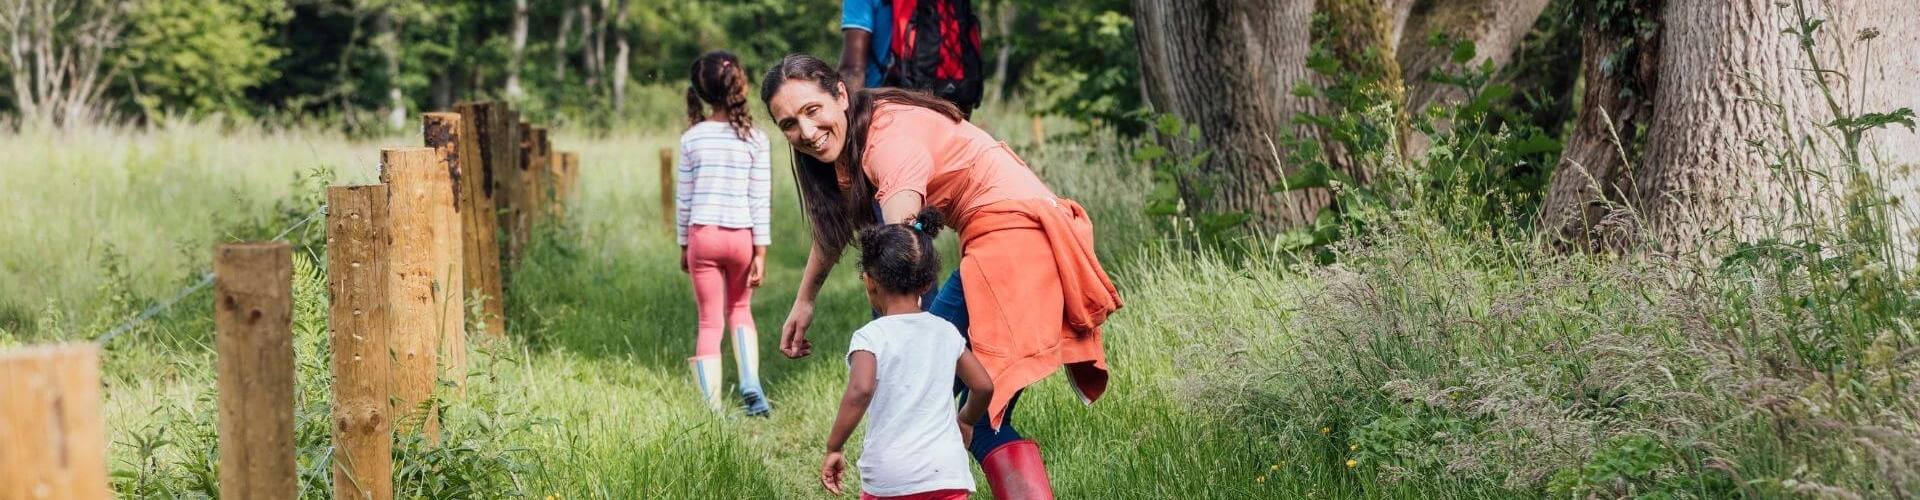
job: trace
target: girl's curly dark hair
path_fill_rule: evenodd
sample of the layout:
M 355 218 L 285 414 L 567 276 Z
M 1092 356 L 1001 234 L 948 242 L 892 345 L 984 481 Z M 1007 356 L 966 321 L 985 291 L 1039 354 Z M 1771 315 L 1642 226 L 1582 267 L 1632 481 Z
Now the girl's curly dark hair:
M 741 140 L 751 140 L 752 121 L 747 101 L 748 77 L 736 56 L 726 51 L 716 50 L 702 55 L 690 64 L 690 83 L 686 95 L 690 124 L 697 124 L 706 119 L 703 103 L 719 110 L 725 110 L 729 116 L 729 123 Z
M 934 207 L 926 207 L 913 218 L 903 223 L 869 226 L 858 234 L 861 269 L 885 291 L 900 294 L 922 294 L 934 284 L 941 266 L 939 255 L 933 244 L 933 239 L 943 228 L 944 216 Z

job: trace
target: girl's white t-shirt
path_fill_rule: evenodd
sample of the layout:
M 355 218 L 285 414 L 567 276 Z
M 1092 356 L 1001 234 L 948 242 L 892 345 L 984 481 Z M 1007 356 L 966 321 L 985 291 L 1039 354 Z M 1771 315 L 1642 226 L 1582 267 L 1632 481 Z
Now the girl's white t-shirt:
M 925 312 L 879 317 L 855 332 L 849 342 L 848 363 L 854 351 L 869 351 L 877 360 L 876 387 L 867 411 L 867 430 L 858 464 L 863 491 L 876 496 L 895 496 L 949 489 L 975 490 L 968 456 L 959 432 L 953 387 L 957 360 L 966 351 L 966 341 L 952 324 L 934 315 Z

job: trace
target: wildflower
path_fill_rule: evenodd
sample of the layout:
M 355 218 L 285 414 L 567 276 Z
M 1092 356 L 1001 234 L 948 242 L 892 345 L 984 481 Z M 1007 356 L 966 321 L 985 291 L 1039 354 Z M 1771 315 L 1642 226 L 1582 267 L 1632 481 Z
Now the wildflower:
M 1319 432 L 1323 435 L 1328 435 L 1330 432 L 1330 427 L 1322 427 Z
M 1358 463 L 1356 459 L 1349 459 L 1346 463 L 1347 468 L 1352 468 L 1356 467 Z
M 1358 447 L 1357 443 L 1355 444 L 1350 444 L 1350 448 L 1349 446 L 1350 451 L 1357 451 Z
M 1255 481 L 1257 483 L 1263 483 L 1266 479 L 1266 475 L 1262 475 L 1257 477 Z
M 1277 463 L 1270 466 L 1270 470 L 1277 471 L 1280 469 L 1281 465 Z

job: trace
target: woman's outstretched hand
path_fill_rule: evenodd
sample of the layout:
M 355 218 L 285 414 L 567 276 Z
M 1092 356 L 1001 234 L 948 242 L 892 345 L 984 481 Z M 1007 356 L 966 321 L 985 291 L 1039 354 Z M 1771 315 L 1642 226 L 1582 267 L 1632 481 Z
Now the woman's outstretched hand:
M 807 329 L 810 327 L 813 317 L 813 304 L 809 302 L 796 302 L 781 329 L 781 351 L 787 358 L 798 358 L 808 356 L 811 351 L 811 343 L 805 339 Z

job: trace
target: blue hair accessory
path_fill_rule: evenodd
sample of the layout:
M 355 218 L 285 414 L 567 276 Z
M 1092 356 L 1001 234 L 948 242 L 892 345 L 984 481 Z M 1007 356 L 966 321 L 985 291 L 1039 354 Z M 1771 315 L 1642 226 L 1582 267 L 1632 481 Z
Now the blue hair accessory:
M 920 221 L 913 222 L 911 227 L 916 231 L 925 233 L 924 227 Z

